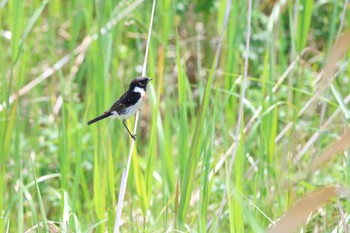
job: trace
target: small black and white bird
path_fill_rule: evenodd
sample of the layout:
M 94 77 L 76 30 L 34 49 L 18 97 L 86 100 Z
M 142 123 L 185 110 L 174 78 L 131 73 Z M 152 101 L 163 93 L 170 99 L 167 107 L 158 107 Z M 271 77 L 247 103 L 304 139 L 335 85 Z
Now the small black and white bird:
M 133 80 L 130 84 L 128 91 L 123 94 L 111 107 L 111 108 L 102 115 L 95 118 L 89 121 L 86 125 L 89 125 L 108 117 L 114 117 L 119 119 L 123 119 L 123 124 L 132 138 L 132 139 L 136 140 L 136 135 L 132 134 L 128 128 L 126 124 L 126 119 L 136 113 L 141 107 L 142 102 L 146 95 L 147 84 L 153 79 L 145 77 L 140 77 Z

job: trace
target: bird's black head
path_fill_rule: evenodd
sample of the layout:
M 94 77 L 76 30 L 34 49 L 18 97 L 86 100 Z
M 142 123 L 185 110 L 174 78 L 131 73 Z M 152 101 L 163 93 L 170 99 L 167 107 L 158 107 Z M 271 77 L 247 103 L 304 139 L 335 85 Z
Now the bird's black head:
M 141 88 L 146 89 L 148 82 L 152 80 L 151 78 L 145 77 L 141 77 L 134 79 L 130 84 L 129 90 L 130 88 L 131 90 L 135 88 L 136 87 L 137 87 Z

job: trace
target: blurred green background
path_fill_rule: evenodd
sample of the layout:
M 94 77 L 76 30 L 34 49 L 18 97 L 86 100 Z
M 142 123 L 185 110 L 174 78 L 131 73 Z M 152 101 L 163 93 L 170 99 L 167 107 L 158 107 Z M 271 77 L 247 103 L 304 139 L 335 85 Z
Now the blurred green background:
M 122 232 L 262 232 L 306 194 L 320 187 L 331 185 L 349 186 L 349 151 L 342 152 L 336 159 L 312 172 L 307 171 L 315 158 L 340 137 L 349 125 L 350 65 L 348 51 L 337 65 L 334 79 L 321 87 L 320 75 L 336 38 L 348 28 L 350 18 L 348 0 L 252 1 L 251 26 L 247 24 L 248 1 L 232 1 L 224 33 L 218 66 L 215 59 L 229 0 L 182 1 L 157 0 L 146 75 L 154 79 L 148 89 L 148 99 L 141 111 L 136 143 L 125 198 Z M 130 139 L 121 122 L 108 119 L 87 127 L 86 121 L 104 112 L 128 87 L 131 80 L 141 75 L 153 1 L 73 0 L 69 1 L 49 0 L 2 0 L 0 7 L 0 232 L 113 232 L 122 169 L 126 166 Z M 302 231 L 342 232 L 337 227 L 340 220 L 340 205 L 345 209 L 345 219 L 349 223 L 349 201 L 342 199 L 339 203 L 331 201 L 311 217 Z M 245 95 L 242 126 L 237 125 L 242 89 L 247 28 L 251 27 L 248 79 Z M 304 111 L 300 111 L 315 95 L 317 99 Z M 230 167 L 231 156 L 235 156 L 232 173 Z M 132 117 L 128 125 L 134 125 Z M 314 94 L 321 89 L 321 95 Z

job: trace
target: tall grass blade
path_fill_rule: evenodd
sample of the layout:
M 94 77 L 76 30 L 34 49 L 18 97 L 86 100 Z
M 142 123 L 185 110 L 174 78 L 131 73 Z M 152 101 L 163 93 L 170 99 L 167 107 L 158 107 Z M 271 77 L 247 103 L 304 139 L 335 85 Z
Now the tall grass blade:
M 136 150 L 134 150 L 132 161 L 132 164 L 134 173 L 136 190 L 138 195 L 141 208 L 142 212 L 145 217 L 146 213 L 146 212 L 149 207 L 148 205 L 146 188 L 145 179 L 144 175 L 143 175 L 139 164 L 139 160 L 138 155 Z
M 44 228 L 45 232 L 48 232 L 49 230 L 48 223 L 47 221 L 45 209 L 41 193 L 37 180 L 36 176 L 35 167 L 33 162 L 33 158 L 31 158 L 31 165 L 33 176 L 33 178 L 35 183 L 35 187 L 38 199 L 38 203 L 41 215 L 42 221 Z M 40 226 L 40 223 L 37 224 Z M 34 156 L 33 154 L 32 156 Z
M 184 173 L 181 184 L 181 190 L 179 207 L 178 214 L 178 223 L 181 227 L 184 223 L 185 219 L 187 213 L 193 187 L 193 182 L 196 166 L 198 162 L 199 157 L 200 139 L 200 135 L 204 120 L 207 110 L 209 102 L 209 96 L 214 76 L 214 70 L 215 70 L 218 53 L 217 53 L 212 66 L 210 75 L 209 76 L 208 81 L 206 85 L 205 91 L 198 114 L 197 122 L 192 140 L 192 145 L 188 155 L 187 155 L 185 168 Z
M 11 6 L 11 29 L 12 33 L 11 40 L 11 47 L 12 63 L 14 64 L 16 61 L 18 56 L 19 50 L 19 45 L 23 20 L 23 11 L 24 9 L 23 4 L 24 0 L 16 0 L 10 2 Z
M 301 4 L 300 9 L 298 16 L 297 31 L 297 38 L 298 36 L 297 43 L 297 52 L 300 53 L 303 49 L 305 46 L 307 42 L 309 28 L 310 28 L 312 13 L 314 1 L 305 0 L 301 0 L 300 3 Z

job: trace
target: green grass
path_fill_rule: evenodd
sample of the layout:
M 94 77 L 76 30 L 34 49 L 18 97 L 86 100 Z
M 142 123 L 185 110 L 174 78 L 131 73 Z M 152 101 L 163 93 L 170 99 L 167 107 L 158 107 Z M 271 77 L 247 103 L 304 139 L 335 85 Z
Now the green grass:
M 141 110 L 135 145 L 124 202 L 121 232 L 259 232 L 269 230 L 271 223 L 285 214 L 297 201 L 313 191 L 328 186 L 343 186 L 349 188 L 349 150 L 345 150 L 333 160 L 310 174 L 308 170 L 316 158 L 338 139 L 349 126 L 349 101 L 344 101 L 350 92 L 349 51 L 345 52 L 336 68 L 336 75 L 319 97 L 300 115 L 300 111 L 307 104 L 321 87 L 315 79 L 325 65 L 339 30 L 344 33 L 349 26 L 350 13 L 341 18 L 345 1 L 290 1 L 273 5 L 271 1 L 253 1 L 247 89 L 245 93 L 243 117 L 241 126 L 237 126 L 242 92 L 247 25 L 247 1 L 233 1 L 224 32 L 218 65 L 216 59 L 221 31 L 224 25 L 227 0 L 205 1 L 177 1 L 163 0 L 156 4 L 146 75 L 153 78 L 148 90 L 148 99 Z M 113 232 L 122 172 L 126 165 L 131 141 L 121 122 L 107 119 L 91 126 L 85 125 L 88 120 L 104 112 L 128 87 L 131 80 L 141 74 L 153 1 L 60 1 L 3 1 L 0 5 L 0 159 L 0 232 L 47 232 Z M 340 221 L 341 215 L 337 201 L 331 200 L 312 216 L 302 231 L 332 231 Z M 350 207 L 348 198 L 339 199 L 346 216 Z M 295 63 L 281 83 L 274 87 L 293 62 Z M 235 150 L 235 157 L 232 173 L 228 166 Z M 37 78 L 50 71 L 50 67 L 56 69 L 45 78 Z M 310 145 L 306 144 L 314 134 L 319 135 Z M 299 158 L 295 158 L 305 146 L 309 146 Z M 131 128 L 134 119 L 127 121 Z M 221 203 L 225 203 L 221 212 Z

